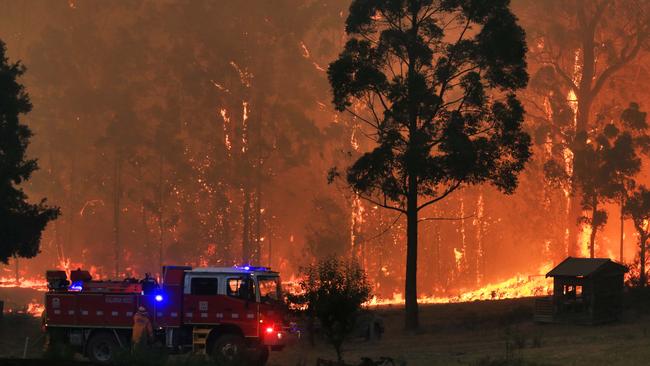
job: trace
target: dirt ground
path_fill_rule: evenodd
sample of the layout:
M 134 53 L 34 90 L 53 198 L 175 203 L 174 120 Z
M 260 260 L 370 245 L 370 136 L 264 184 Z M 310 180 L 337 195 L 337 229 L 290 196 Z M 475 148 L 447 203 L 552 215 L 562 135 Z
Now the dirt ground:
M 470 365 L 485 366 L 508 365 L 650 365 L 650 302 L 630 300 L 623 318 L 619 322 L 596 326 L 586 326 L 559 324 L 536 324 L 532 322 L 532 311 L 533 299 L 510 300 L 421 306 L 421 331 L 416 334 L 408 334 L 403 331 L 403 313 L 399 307 L 376 309 L 384 320 L 386 331 L 381 340 L 368 342 L 360 339 L 349 340 L 344 347 L 344 358 L 347 363 L 357 364 L 362 356 L 376 358 L 382 356 L 391 357 L 397 361 L 395 365 L 405 364 L 409 366 L 440 365 Z M 27 356 L 38 357 L 41 352 L 42 342 L 39 319 L 15 315 L 5 317 L 0 323 L 0 357 L 21 357 L 26 337 L 30 337 Z M 271 352 L 269 366 L 315 366 L 317 357 L 333 360 L 337 357 L 331 348 L 317 337 L 316 345 L 312 347 L 305 338 L 281 352 Z

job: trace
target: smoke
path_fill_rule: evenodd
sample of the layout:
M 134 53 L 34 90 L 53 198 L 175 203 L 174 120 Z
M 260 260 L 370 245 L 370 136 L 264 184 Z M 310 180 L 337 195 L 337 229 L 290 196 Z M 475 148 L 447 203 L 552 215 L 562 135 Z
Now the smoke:
M 18 272 L 26 278 L 40 275 L 46 268 L 83 266 L 106 278 L 159 272 L 160 264 L 229 265 L 248 261 L 276 268 L 288 278 L 316 257 L 333 253 L 358 256 L 380 296 L 389 298 L 403 288 L 406 219 L 361 200 L 341 186 L 327 183 L 327 171 L 334 166 L 344 167 L 371 145 L 357 119 L 333 111 L 325 70 L 345 42 L 344 23 L 349 1 L 254 1 L 124 1 L 107 3 L 87 1 L 43 1 L 5 2 L 0 27 L 0 38 L 6 41 L 10 58 L 21 59 L 28 69 L 24 81 L 35 108 L 25 119 L 35 133 L 29 154 L 38 158 L 41 168 L 25 188 L 32 196 L 45 196 L 64 213 L 44 234 L 41 255 L 34 259 L 20 261 Z M 506 197 L 490 187 L 465 188 L 423 212 L 420 228 L 420 290 L 423 295 L 456 296 L 458 289 L 479 287 L 523 273 L 538 274 L 540 266 L 565 256 L 565 193 L 545 184 L 541 146 L 523 175 L 515 195 Z M 599 236 L 600 256 L 617 249 L 618 224 L 613 219 Z M 521 1 L 513 3 L 525 28 L 534 22 Z M 622 72 L 647 81 L 647 74 L 640 61 Z M 627 225 L 626 260 L 633 259 L 634 234 Z M 606 96 L 607 101 L 632 97 L 642 101 L 649 90 L 640 90 L 638 95 Z M 15 266 L 5 266 L 1 277 L 13 277 Z M 531 74 L 542 66 L 529 57 Z M 616 213 L 615 203 L 606 207 Z

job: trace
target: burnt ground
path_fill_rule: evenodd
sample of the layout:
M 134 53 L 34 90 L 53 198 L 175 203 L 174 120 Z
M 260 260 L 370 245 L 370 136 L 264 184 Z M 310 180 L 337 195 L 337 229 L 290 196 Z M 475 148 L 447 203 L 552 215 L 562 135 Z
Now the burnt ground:
M 357 364 L 361 357 L 373 357 L 388 356 L 409 366 L 440 365 L 470 365 L 485 366 L 508 365 L 641 365 L 650 364 L 650 295 L 627 294 L 625 315 L 619 322 L 595 326 L 587 326 L 560 324 L 535 324 L 532 320 L 533 298 L 421 306 L 421 331 L 416 334 L 409 334 L 403 331 L 403 315 L 401 309 L 394 307 L 377 309 L 385 322 L 386 332 L 381 340 L 369 342 L 359 339 L 350 340 L 344 347 L 344 359 L 351 364 Z M 28 316 L 6 316 L 0 323 L 0 358 L 0 365 L 38 365 L 38 361 L 10 362 L 5 358 L 16 358 L 22 356 L 25 337 L 30 336 L 28 357 L 39 358 L 41 354 L 40 320 Z M 335 360 L 335 354 L 318 336 L 314 347 L 305 338 L 281 352 L 272 352 L 268 365 L 279 366 L 316 365 L 316 358 Z M 57 365 L 48 360 L 41 365 Z

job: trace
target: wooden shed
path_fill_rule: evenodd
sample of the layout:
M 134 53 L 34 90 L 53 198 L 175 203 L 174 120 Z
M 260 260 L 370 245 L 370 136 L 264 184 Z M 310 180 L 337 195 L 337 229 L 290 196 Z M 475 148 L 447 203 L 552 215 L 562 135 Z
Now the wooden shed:
M 545 275 L 553 278 L 553 296 L 536 300 L 535 307 L 535 320 L 539 322 L 567 322 L 585 324 L 596 324 L 616 320 L 622 309 L 622 297 L 624 286 L 624 275 L 629 269 L 625 266 L 606 258 L 578 258 L 568 257 Z

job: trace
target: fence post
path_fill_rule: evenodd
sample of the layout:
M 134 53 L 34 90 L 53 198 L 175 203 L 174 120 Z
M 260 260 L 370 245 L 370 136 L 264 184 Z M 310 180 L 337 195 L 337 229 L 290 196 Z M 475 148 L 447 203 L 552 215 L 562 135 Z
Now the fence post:
M 21 358 L 26 359 L 28 345 L 29 343 L 29 337 L 26 337 L 25 340 L 24 348 L 23 353 L 23 357 Z

